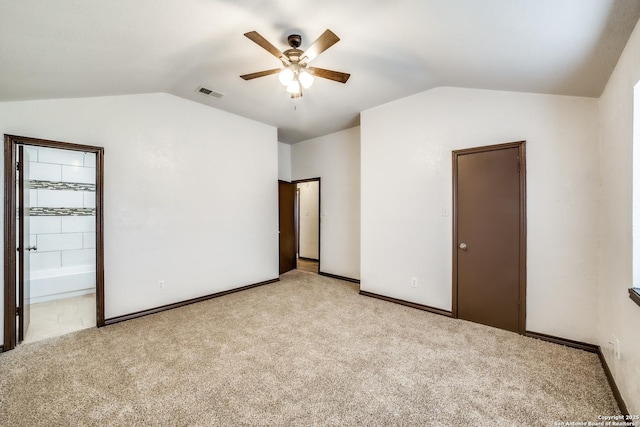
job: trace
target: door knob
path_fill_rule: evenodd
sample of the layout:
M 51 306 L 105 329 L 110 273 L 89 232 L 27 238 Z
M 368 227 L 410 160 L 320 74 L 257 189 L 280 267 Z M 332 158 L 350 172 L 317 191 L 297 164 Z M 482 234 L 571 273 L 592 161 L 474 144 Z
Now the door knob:
M 466 250 L 467 248 L 467 244 L 465 243 L 460 243 L 459 248 L 463 250 Z
M 37 250 L 37 248 L 34 244 L 34 246 L 28 247 L 25 249 L 28 251 Z

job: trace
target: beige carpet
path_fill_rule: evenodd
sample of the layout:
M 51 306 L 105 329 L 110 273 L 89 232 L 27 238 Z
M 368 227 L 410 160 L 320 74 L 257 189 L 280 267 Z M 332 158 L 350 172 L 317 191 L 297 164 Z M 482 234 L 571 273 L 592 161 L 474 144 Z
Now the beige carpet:
M 356 285 L 295 270 L 282 276 L 280 282 L 100 329 L 90 329 L 23 346 L 0 355 L 0 426 L 134 426 L 324 425 L 519 426 L 553 426 L 556 421 L 596 421 L 598 416 L 619 413 L 596 355 L 464 321 L 451 319 L 360 295 Z

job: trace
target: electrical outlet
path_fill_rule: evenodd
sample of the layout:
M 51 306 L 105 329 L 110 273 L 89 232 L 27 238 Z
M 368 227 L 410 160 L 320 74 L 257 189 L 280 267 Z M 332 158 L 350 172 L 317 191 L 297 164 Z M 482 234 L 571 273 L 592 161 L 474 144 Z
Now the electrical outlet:
M 164 290 L 165 288 L 165 284 L 164 280 L 159 280 L 158 283 L 158 290 Z
M 417 279 L 416 277 L 412 277 L 411 282 L 411 287 L 416 288 L 417 288 Z

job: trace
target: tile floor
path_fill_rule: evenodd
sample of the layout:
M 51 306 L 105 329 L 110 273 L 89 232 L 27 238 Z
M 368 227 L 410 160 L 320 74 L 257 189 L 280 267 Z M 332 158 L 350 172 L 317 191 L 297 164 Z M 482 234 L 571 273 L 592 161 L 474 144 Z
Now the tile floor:
M 24 343 L 33 342 L 96 326 L 96 311 L 95 294 L 89 294 L 81 296 L 39 303 L 31 305 L 30 325 L 25 336 Z

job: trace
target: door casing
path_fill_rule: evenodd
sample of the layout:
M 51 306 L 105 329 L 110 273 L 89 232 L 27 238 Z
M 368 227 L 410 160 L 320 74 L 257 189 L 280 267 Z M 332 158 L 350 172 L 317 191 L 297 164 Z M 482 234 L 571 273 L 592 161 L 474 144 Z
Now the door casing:
M 458 319 L 458 279 L 457 275 L 458 269 L 458 209 L 457 204 L 458 182 L 458 156 L 469 154 L 485 152 L 510 148 L 519 148 L 519 165 L 520 171 L 519 178 L 520 190 L 519 211 L 520 215 L 519 238 L 519 284 L 518 331 L 521 335 L 526 333 L 526 254 L 527 246 L 526 239 L 527 235 L 526 230 L 526 153 L 525 149 L 526 141 L 516 141 L 516 142 L 458 150 L 453 151 L 452 156 L 453 188 L 453 198 L 452 217 L 453 221 L 452 268 L 452 316 Z
M 103 211 L 104 161 L 104 148 L 100 147 L 11 135 L 5 135 L 4 158 L 5 175 L 4 184 L 4 231 L 5 235 L 4 244 L 4 334 L 3 351 L 12 350 L 16 345 L 16 248 L 16 218 L 15 214 L 17 206 L 16 200 L 17 170 L 17 145 L 62 149 L 96 154 L 96 287 L 96 323 L 98 328 L 105 325 L 104 306 L 104 215 Z

